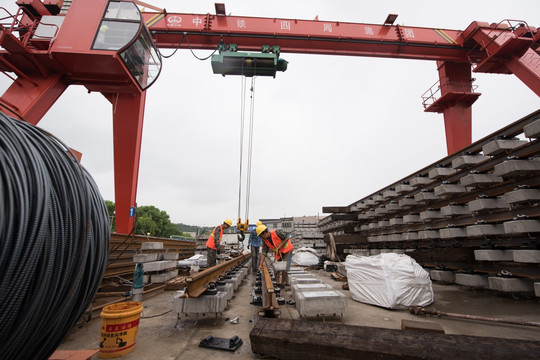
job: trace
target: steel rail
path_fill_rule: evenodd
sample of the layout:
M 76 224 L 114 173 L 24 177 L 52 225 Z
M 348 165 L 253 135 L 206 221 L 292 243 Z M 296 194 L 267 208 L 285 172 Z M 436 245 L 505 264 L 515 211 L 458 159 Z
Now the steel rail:
M 279 307 L 275 291 L 271 277 L 269 271 L 266 261 L 263 267 L 262 286 L 262 306 L 261 311 L 258 312 L 260 316 L 272 317 L 280 314 Z
M 219 278 L 221 274 L 234 267 L 241 262 L 251 256 L 250 254 L 245 254 L 216 265 L 216 266 L 210 268 L 200 272 L 192 276 L 186 277 L 187 289 L 183 297 L 198 297 L 205 292 L 211 282 L 216 282 Z
M 444 316 L 452 318 L 456 318 L 470 320 L 476 320 L 493 322 L 524 326 L 531 326 L 540 327 L 540 323 L 536 322 L 528 321 L 516 321 L 499 318 L 494 318 L 472 315 L 453 313 L 445 312 L 434 310 L 428 310 L 424 308 L 418 306 L 414 306 L 409 308 L 410 313 L 418 315 L 423 316 L 427 314 L 432 315 L 439 317 Z

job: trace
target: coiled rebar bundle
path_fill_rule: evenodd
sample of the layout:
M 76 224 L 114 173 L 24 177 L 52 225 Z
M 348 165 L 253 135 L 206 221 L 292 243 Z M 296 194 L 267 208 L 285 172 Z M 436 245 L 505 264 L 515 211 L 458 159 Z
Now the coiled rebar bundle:
M 95 183 L 90 175 L 69 152 L 68 148 L 53 136 L 28 123 L 10 118 L 0 112 L 0 356 L 4 359 L 46 359 L 53 353 L 69 330 L 77 321 L 88 307 L 97 291 L 106 267 L 110 234 L 107 209 Z

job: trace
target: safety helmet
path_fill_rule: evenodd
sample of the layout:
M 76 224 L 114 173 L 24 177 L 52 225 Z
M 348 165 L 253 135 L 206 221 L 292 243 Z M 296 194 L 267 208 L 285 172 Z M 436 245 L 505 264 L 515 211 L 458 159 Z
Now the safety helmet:
M 231 227 L 233 223 L 231 219 L 225 219 L 223 223 L 229 225 L 229 227 Z
M 261 221 L 257 221 L 256 226 L 258 226 L 262 225 L 262 222 Z
M 263 233 L 266 229 L 267 231 L 267 227 L 266 226 L 261 224 L 262 225 L 257 226 L 256 229 L 257 236 L 260 236 L 262 232 Z

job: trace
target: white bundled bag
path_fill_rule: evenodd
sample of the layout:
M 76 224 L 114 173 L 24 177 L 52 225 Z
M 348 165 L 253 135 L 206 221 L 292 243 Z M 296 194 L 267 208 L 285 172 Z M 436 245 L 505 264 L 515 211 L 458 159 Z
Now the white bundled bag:
M 357 301 L 392 309 L 406 309 L 412 305 L 426 306 L 432 303 L 434 298 L 430 276 L 416 261 L 407 255 L 391 253 L 386 253 L 368 257 L 348 255 L 345 263 L 350 291 L 352 298 Z
M 301 247 L 293 252 L 292 262 L 300 266 L 306 266 L 317 265 L 319 262 L 319 258 L 316 251 L 314 249 L 305 247 Z

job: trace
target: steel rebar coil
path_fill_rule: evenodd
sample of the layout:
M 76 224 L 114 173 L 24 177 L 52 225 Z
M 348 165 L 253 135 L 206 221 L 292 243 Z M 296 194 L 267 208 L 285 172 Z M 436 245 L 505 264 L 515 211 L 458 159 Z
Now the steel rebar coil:
M 2 359 L 47 359 L 52 354 L 92 301 L 105 271 L 110 234 L 107 209 L 95 183 L 89 174 L 59 140 L 45 131 L 26 122 L 10 118 L 0 112 L 0 352 Z

